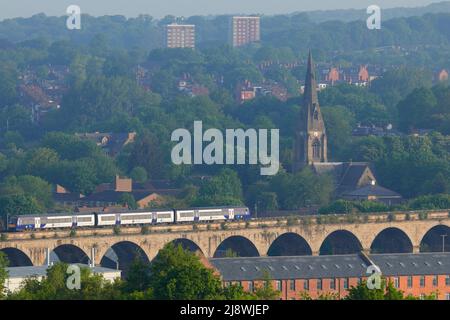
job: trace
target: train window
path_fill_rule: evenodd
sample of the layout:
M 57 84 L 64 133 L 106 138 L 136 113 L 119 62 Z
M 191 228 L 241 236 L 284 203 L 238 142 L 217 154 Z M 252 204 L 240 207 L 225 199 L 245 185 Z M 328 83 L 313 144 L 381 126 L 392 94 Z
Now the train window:
M 151 215 L 147 214 L 137 214 L 135 215 L 123 215 L 121 216 L 121 220 L 128 220 L 145 219 L 151 219 Z
M 35 223 L 35 219 L 33 218 L 20 218 L 19 223 L 22 224 L 33 224 Z
M 160 218 L 172 218 L 172 215 L 169 213 L 165 214 L 161 213 L 162 214 L 157 214 L 157 217 Z
M 90 217 L 79 217 L 77 218 L 78 222 L 90 222 L 92 221 L 92 217 L 88 216 Z
M 180 217 L 192 217 L 194 216 L 194 212 L 183 212 L 179 213 Z
M 100 217 L 102 221 L 115 221 L 115 216 L 102 216 Z
M 53 218 L 47 218 L 46 224 L 47 223 L 71 223 L 72 221 L 72 217 L 64 218 L 55 218 L 51 217 Z M 42 222 L 46 219 L 41 218 L 41 223 L 44 224 L 44 222 Z

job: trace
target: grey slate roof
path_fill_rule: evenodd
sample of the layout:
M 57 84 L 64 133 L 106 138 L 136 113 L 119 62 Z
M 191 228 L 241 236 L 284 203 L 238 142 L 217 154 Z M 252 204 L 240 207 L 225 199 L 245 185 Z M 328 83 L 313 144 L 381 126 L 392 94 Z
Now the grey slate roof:
M 220 273 L 224 281 L 248 281 L 264 279 L 264 275 L 268 274 L 271 279 L 307 279 L 330 278 L 365 277 L 369 275 L 366 271 L 369 264 L 358 254 L 350 255 L 314 256 L 274 257 L 230 258 L 218 258 L 210 259 L 211 263 Z M 369 256 L 374 263 L 380 267 L 383 275 L 391 276 L 398 275 L 419 275 L 450 274 L 450 253 L 423 253 L 421 254 L 378 254 Z
M 376 185 L 367 185 L 362 187 L 355 190 L 349 192 L 343 193 L 343 196 L 350 196 L 365 197 L 369 196 L 388 197 L 401 197 L 401 195 L 393 191 L 383 187 Z

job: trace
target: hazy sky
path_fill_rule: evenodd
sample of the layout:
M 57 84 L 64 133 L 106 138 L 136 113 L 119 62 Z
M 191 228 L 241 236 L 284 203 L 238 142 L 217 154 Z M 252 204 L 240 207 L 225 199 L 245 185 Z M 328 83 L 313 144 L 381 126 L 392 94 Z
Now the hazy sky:
M 443 0 L 318 0 L 314 1 L 308 0 L 0 0 L 0 19 L 16 17 L 28 17 L 37 13 L 43 12 L 49 15 L 64 15 L 68 5 L 75 4 L 81 7 L 82 13 L 88 13 L 92 15 L 119 14 L 127 16 L 135 16 L 142 13 L 151 15 L 157 18 L 170 14 L 181 16 L 216 14 L 268 14 L 289 13 L 299 11 L 356 8 L 361 9 L 373 4 L 378 5 L 382 8 L 388 8 L 402 6 L 412 7 L 425 5 Z

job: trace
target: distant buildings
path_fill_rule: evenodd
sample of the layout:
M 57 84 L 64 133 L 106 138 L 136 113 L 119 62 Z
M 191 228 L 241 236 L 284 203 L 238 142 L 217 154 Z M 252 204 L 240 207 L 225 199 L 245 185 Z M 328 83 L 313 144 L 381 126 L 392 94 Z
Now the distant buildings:
M 123 209 L 124 203 L 124 196 L 127 194 L 132 196 L 136 202 L 138 208 L 142 209 L 152 204 L 160 205 L 166 203 L 168 195 L 175 197 L 180 194 L 180 190 L 174 187 L 170 184 L 163 181 L 156 180 L 145 183 L 139 183 L 133 182 L 131 178 L 116 176 L 113 183 L 105 183 L 98 185 L 93 193 L 86 196 L 70 192 L 61 186 L 56 186 L 52 196 L 54 201 L 60 205 L 72 207 L 79 211 L 83 211 L 95 208 L 102 208 L 106 210 Z
M 181 24 L 174 23 L 166 25 L 166 29 L 165 46 L 168 48 L 195 48 L 195 25 Z
M 444 82 L 449 80 L 449 74 L 447 70 L 446 69 L 442 69 L 437 73 L 436 77 L 436 81 L 439 82 Z
M 234 16 L 231 20 L 231 43 L 233 47 L 238 47 L 246 45 L 255 42 L 259 42 L 261 38 L 260 27 L 260 16 Z
M 332 294 L 339 298 L 343 298 L 348 295 L 348 290 L 369 277 L 368 266 L 375 265 L 379 267 L 383 276 L 406 295 L 422 298 L 426 295 L 437 293 L 437 298 L 441 300 L 450 300 L 450 253 L 392 254 L 374 254 L 369 255 L 361 254 L 321 256 L 264 257 L 220 258 L 210 259 L 207 265 L 211 265 L 220 276 L 225 286 L 232 284 L 240 284 L 245 291 L 252 292 L 266 284 L 267 275 L 270 279 L 267 284 L 280 292 L 280 300 L 292 300 L 301 299 L 303 292 L 315 300 L 321 295 Z
M 367 65 L 360 65 L 358 68 L 352 67 L 345 68 L 331 67 L 327 69 L 322 69 L 322 78 L 318 80 L 323 83 L 319 83 L 319 87 L 321 84 L 326 86 L 330 85 L 332 86 L 341 83 L 346 83 L 358 86 L 368 86 L 372 80 L 373 80 L 378 76 L 370 75 L 369 73 Z
M 240 103 L 251 100 L 258 96 L 272 96 L 281 101 L 285 102 L 288 98 L 288 94 L 287 90 L 284 86 L 272 81 L 267 81 L 261 84 L 253 84 L 247 80 L 236 86 L 235 97 L 237 102 Z

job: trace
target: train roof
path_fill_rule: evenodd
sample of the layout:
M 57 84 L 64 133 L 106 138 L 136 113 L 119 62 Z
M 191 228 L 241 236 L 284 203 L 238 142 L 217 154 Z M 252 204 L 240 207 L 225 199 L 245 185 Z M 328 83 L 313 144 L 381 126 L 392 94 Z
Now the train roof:
M 60 216 L 76 216 L 93 215 L 93 213 L 84 213 L 70 212 L 66 212 L 64 213 L 40 213 L 34 214 L 14 215 L 10 215 L 10 218 L 15 218 L 15 217 L 19 218 L 24 218 L 41 217 Z
M 107 214 L 126 213 L 136 213 L 155 212 L 162 212 L 173 211 L 175 210 L 171 208 L 168 208 L 164 209 L 146 209 L 128 210 L 122 210 L 116 209 L 118 210 L 104 211 L 93 211 L 94 213 L 101 214 Z
M 234 209 L 238 208 L 241 209 L 245 209 L 249 210 L 249 208 L 245 206 L 213 206 L 209 207 L 194 207 L 182 209 L 178 208 L 174 210 L 197 210 L 214 209 Z

